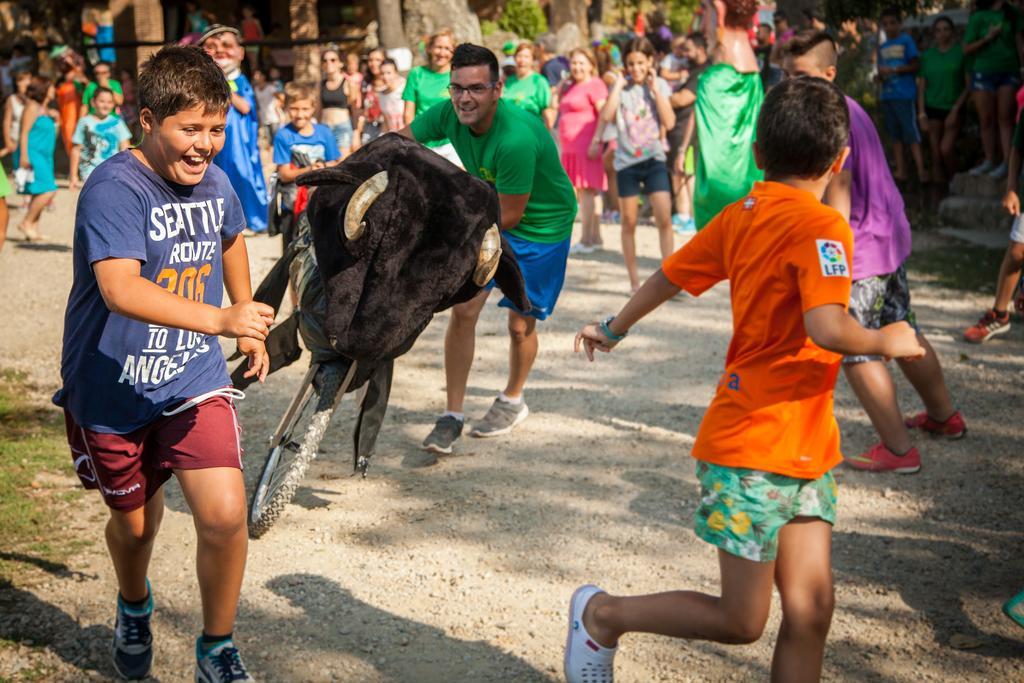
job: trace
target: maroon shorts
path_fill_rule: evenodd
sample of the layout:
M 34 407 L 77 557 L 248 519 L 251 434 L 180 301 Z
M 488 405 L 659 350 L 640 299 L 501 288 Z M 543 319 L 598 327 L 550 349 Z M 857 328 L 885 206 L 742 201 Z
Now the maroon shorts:
M 79 426 L 66 409 L 65 416 L 68 441 L 76 473 L 85 488 L 99 490 L 109 508 L 125 512 L 142 507 L 171 476 L 174 469 L 202 469 L 220 467 L 242 468 L 240 430 L 234 406 L 228 397 L 215 396 L 194 407 L 172 416 L 163 416 L 128 434 L 114 434 L 97 432 Z

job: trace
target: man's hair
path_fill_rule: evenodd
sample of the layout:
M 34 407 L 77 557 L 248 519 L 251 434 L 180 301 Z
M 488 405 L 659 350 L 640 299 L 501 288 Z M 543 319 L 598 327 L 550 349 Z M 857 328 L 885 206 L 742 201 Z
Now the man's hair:
M 29 99 L 41 104 L 45 102 L 50 88 L 53 84 L 53 81 L 42 76 L 34 75 L 29 85 L 27 86 L 25 95 Z
M 493 83 L 499 80 L 499 67 L 497 59 L 490 49 L 469 43 L 462 43 L 456 47 L 451 60 L 451 71 L 461 68 L 473 66 L 489 66 L 490 79 Z
M 109 94 L 113 97 L 114 93 L 112 89 L 102 86 L 97 86 L 94 91 L 91 99 L 94 100 L 101 94 Z
M 298 101 L 309 100 L 316 106 L 318 100 L 316 88 L 310 83 L 292 81 L 284 85 L 285 102 L 286 106 Z
M 834 38 L 825 31 L 809 29 L 795 34 L 793 38 L 782 47 L 782 58 L 793 58 L 811 55 L 816 59 L 817 63 L 822 69 L 832 66 L 836 66 L 838 61 L 838 50 Z
M 158 122 L 183 110 L 202 106 L 205 114 L 225 114 L 230 106 L 230 89 L 222 71 L 213 60 L 201 48 L 194 46 L 166 46 L 145 62 L 140 69 L 137 86 L 138 109 L 150 109 Z
M 815 179 L 824 175 L 848 143 L 850 123 L 849 113 L 844 95 L 837 86 L 823 79 L 808 77 L 799 77 L 785 80 L 771 89 L 765 98 L 757 123 L 756 144 L 763 160 L 766 177 Z
M 941 23 L 946 23 L 951 31 L 955 31 L 955 27 L 954 23 L 950 17 L 945 15 L 940 15 L 934 20 L 933 24 L 933 28 L 938 26 Z
M 882 11 L 880 15 L 880 19 L 883 19 L 887 17 L 892 17 L 898 20 L 902 20 L 902 14 L 899 8 L 895 6 L 886 6 Z
M 705 36 L 702 32 L 693 32 L 686 36 L 686 39 L 694 44 L 698 48 L 706 52 L 707 50 L 707 40 Z

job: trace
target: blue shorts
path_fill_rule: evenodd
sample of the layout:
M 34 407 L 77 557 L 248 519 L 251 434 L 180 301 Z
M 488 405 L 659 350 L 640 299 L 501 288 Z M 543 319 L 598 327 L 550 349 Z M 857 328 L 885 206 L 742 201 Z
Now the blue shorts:
M 1004 87 L 1010 87 L 1016 90 L 1022 84 L 1018 73 L 1010 72 L 980 73 L 974 72 L 971 76 L 971 90 L 976 91 L 995 92 Z
M 632 165 L 617 171 L 616 175 L 618 186 L 618 193 L 620 197 L 634 197 L 640 194 L 642 185 L 644 194 L 649 195 L 656 192 L 671 192 L 671 183 L 665 162 L 655 159 L 648 160 Z
M 521 315 L 534 317 L 538 320 L 544 320 L 552 314 L 564 283 L 571 238 L 557 243 L 543 243 L 530 241 L 505 232 L 504 237 L 515 256 L 524 279 L 526 292 L 532 305 L 531 310 L 526 312 L 520 310 L 505 296 L 499 301 L 498 306 L 511 309 Z M 489 291 L 496 285 L 493 279 L 485 288 Z
M 353 129 L 351 121 L 345 121 L 345 122 L 329 126 L 330 129 L 335 138 L 340 153 L 351 148 L 353 137 Z
M 897 143 L 912 144 L 921 143 L 921 137 L 917 122 L 916 106 L 914 100 L 882 100 L 885 127 L 889 136 Z

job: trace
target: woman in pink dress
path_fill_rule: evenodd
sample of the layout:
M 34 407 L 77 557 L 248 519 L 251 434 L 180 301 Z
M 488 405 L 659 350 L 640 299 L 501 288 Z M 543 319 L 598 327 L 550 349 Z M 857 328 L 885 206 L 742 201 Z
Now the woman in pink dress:
M 594 56 L 586 49 L 575 49 L 570 54 L 570 77 L 563 86 L 559 98 L 559 125 L 561 162 L 577 192 L 582 226 L 582 235 L 579 243 L 572 248 L 572 253 L 591 253 L 601 247 L 600 223 L 595 206 L 595 195 L 608 187 L 601 156 L 603 124 L 599 124 L 599 115 L 608 95 L 607 86 L 596 74 L 596 62 Z

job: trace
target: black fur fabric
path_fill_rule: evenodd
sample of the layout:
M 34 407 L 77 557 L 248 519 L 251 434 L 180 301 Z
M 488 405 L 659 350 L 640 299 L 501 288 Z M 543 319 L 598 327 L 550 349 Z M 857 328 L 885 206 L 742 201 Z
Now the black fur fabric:
M 343 355 L 363 362 L 392 359 L 408 351 L 436 312 L 471 298 L 481 290 L 471 281 L 485 232 L 500 221 L 500 208 L 494 187 L 468 174 L 421 145 L 396 134 L 387 134 L 364 146 L 337 167 L 311 172 L 300 177 L 299 184 L 315 186 L 307 210 L 327 303 L 325 328 L 335 349 Z M 346 206 L 359 184 L 381 171 L 388 171 L 388 187 L 365 213 L 366 229 L 358 240 L 348 241 L 343 230 Z M 513 256 L 502 239 L 504 248 L 495 282 L 522 311 L 530 308 L 521 274 Z

